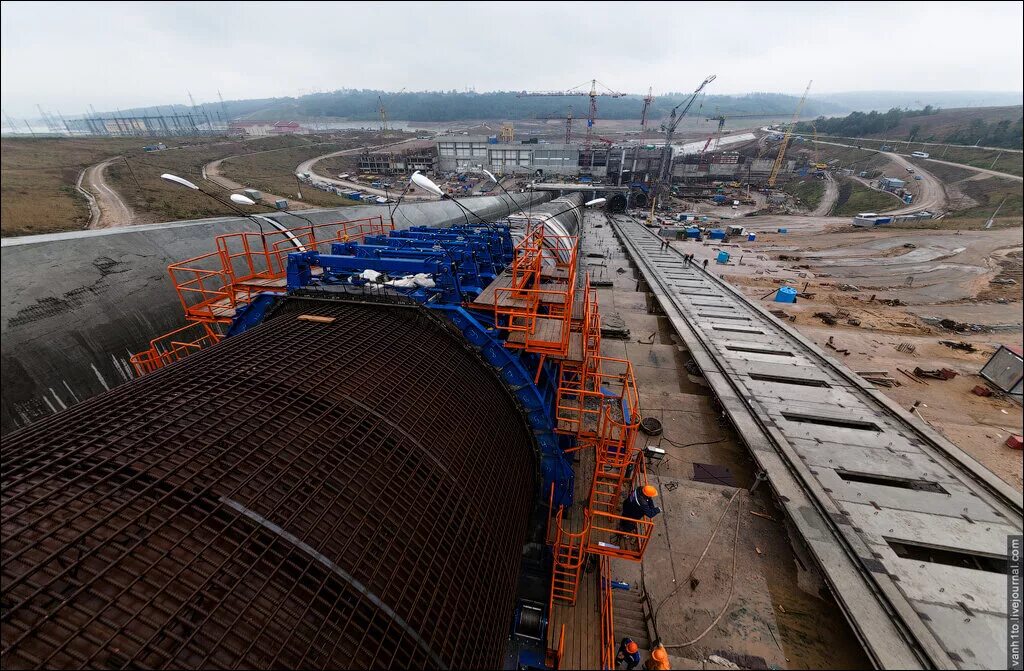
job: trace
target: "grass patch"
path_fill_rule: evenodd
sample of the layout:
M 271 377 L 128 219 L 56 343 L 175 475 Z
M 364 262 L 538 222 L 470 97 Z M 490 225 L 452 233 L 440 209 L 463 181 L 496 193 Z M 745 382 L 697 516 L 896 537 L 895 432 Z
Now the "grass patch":
M 880 213 L 900 207 L 899 200 L 893 196 L 867 187 L 855 180 L 843 177 L 840 182 L 838 200 L 832 214 L 836 216 L 851 216 L 864 212 L 876 212 Z
M 977 202 L 976 206 L 967 209 L 951 212 L 948 218 L 958 219 L 989 218 L 1000 205 L 998 219 L 1012 218 L 1021 218 L 1024 213 L 1024 187 L 1023 183 L 992 177 L 984 180 L 969 180 L 961 182 L 957 185 L 968 197 Z
M 5 138 L 0 141 L 0 234 L 7 236 L 38 234 L 81 229 L 88 223 L 90 215 L 88 202 L 74 187 L 79 173 L 90 165 L 119 154 L 141 154 L 143 145 L 153 140 L 140 138 Z
M 826 190 L 825 181 L 814 178 L 806 178 L 804 179 L 792 180 L 786 183 L 781 189 L 796 198 L 803 207 L 812 210 L 816 208 L 824 195 Z
M 163 151 L 129 157 L 127 161 L 114 161 L 105 172 L 107 182 L 136 214 L 136 223 L 151 223 L 234 214 L 231 209 L 200 193 L 170 184 L 160 178 L 162 173 L 172 173 L 199 184 L 205 191 L 217 192 L 217 187 L 211 183 L 202 181 L 202 167 L 208 162 L 228 156 L 267 150 L 309 145 L 308 136 L 280 136 L 245 141 L 238 139 L 221 138 L 213 142 L 182 145 Z
M 914 230 L 983 230 L 989 218 L 981 218 L 965 219 L 946 216 L 941 219 L 904 221 L 898 221 L 883 228 L 892 228 Z M 1001 213 L 993 225 L 993 229 L 1003 229 L 1020 228 L 1024 223 L 1024 218 L 1019 216 L 1013 217 L 1003 217 Z
M 848 142 L 864 148 L 879 149 L 884 145 L 893 146 L 898 154 L 909 154 L 915 151 L 922 151 L 929 154 L 929 158 L 1003 172 L 1024 177 L 1024 155 L 1015 152 L 984 149 L 975 147 L 950 145 L 939 147 L 918 143 L 897 142 L 881 140 L 829 137 L 839 142 Z M 921 166 L 933 172 L 934 162 L 924 161 Z M 819 136 L 820 141 L 826 139 Z
M 221 173 L 230 179 L 261 191 L 291 199 L 295 197 L 297 183 L 294 169 L 303 161 L 335 151 L 380 143 L 379 134 L 359 131 L 341 140 L 312 146 L 299 147 L 227 159 L 221 165 Z M 345 197 L 319 190 L 307 185 L 302 185 L 303 202 L 317 206 L 334 207 L 360 204 Z

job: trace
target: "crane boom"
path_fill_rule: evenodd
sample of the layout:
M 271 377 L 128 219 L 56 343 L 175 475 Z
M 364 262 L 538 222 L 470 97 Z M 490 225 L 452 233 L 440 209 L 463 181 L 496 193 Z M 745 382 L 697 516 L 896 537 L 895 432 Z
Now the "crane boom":
M 780 145 L 779 151 L 772 168 L 767 184 L 770 187 L 774 187 L 779 173 L 784 162 L 785 152 L 790 140 L 794 128 L 813 82 L 813 80 L 810 80 L 801 98 L 791 121 L 786 130 Z
M 660 185 L 671 181 L 671 164 L 672 154 L 671 143 L 676 129 L 681 120 L 687 113 L 703 89 L 710 83 L 716 79 L 716 75 L 712 74 L 702 82 L 687 101 L 681 112 L 677 114 L 677 110 L 685 103 L 680 102 L 671 110 L 668 121 L 665 125 L 665 139 L 660 162 L 658 178 L 655 182 L 651 191 L 651 214 L 649 218 L 653 219 L 657 197 L 657 192 Z

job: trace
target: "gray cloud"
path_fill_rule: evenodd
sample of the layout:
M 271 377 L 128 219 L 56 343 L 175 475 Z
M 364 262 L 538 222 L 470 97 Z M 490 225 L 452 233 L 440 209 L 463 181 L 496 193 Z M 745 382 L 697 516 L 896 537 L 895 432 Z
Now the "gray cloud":
M 3 109 L 14 116 L 34 116 L 36 103 L 68 115 L 83 112 L 89 103 L 101 109 L 187 102 L 187 90 L 200 101 L 215 101 L 218 89 L 229 99 L 281 96 L 341 88 L 518 90 L 567 88 L 595 77 L 610 87 L 629 92 L 690 90 L 708 73 L 718 74 L 713 93 L 772 91 L 799 93 L 812 78 L 815 92 L 867 90 L 1021 90 L 1023 5 L 1019 2 L 916 4 L 911 14 L 894 3 L 601 3 L 283 3 L 279 2 L 139 3 L 3 3 L 0 47 Z

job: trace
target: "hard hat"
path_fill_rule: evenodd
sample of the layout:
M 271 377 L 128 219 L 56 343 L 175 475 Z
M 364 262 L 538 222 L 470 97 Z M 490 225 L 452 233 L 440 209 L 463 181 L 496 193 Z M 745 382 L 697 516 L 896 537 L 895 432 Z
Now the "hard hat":
M 667 653 L 663 647 L 660 645 L 651 652 L 651 657 L 660 662 L 666 662 L 668 657 Z
M 633 641 L 629 641 L 626 646 L 627 653 L 633 654 L 638 651 L 638 644 Z
M 651 485 L 647 485 L 642 488 L 643 494 L 649 497 L 654 497 L 658 495 L 657 489 Z

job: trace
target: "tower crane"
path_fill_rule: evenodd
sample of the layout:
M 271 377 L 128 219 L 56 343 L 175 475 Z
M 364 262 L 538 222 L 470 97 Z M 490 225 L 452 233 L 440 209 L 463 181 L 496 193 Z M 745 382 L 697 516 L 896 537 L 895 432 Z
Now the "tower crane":
M 762 119 L 772 115 L 760 114 L 739 114 L 737 115 L 719 115 L 711 117 L 705 117 L 705 121 L 718 121 L 717 129 L 714 136 L 709 137 L 708 142 L 705 146 L 705 152 L 713 138 L 715 141 L 713 151 L 717 151 L 725 123 L 727 119 L 750 118 L 757 118 Z
M 783 164 L 786 150 L 803 106 L 805 102 L 813 81 L 812 79 L 808 84 L 801 98 L 791 121 L 787 128 L 780 144 L 779 151 L 774 163 L 769 177 L 767 183 L 767 187 L 774 188 L 777 177 Z
M 649 87 L 648 95 L 643 98 L 643 105 L 641 119 L 641 127 L 642 131 L 641 135 L 642 137 L 647 127 L 647 117 L 649 108 L 654 99 L 653 94 L 652 96 L 653 87 Z
M 589 91 L 583 89 L 585 83 L 563 91 L 548 91 L 530 92 L 524 91 L 517 93 L 517 97 L 549 97 L 582 96 L 589 97 L 590 101 L 589 112 L 587 119 L 587 128 L 584 143 L 585 151 L 589 154 L 591 163 L 590 169 L 593 165 L 593 154 L 592 150 L 593 128 L 597 115 L 597 97 L 611 97 L 616 98 L 623 97 L 627 94 L 614 91 L 602 84 L 601 85 L 606 91 L 598 92 L 597 87 L 599 83 L 596 79 L 591 79 Z
M 388 130 L 387 123 L 387 116 L 386 109 L 383 103 L 382 98 L 379 94 L 378 97 L 378 110 L 380 118 L 381 124 L 381 131 L 383 132 Z
M 676 129 L 681 120 L 687 113 L 703 89 L 710 83 L 716 79 L 716 75 L 712 74 L 704 80 L 685 103 L 681 102 L 670 111 L 669 120 L 661 127 L 665 132 L 665 136 L 659 168 L 658 178 L 655 182 L 651 191 L 651 212 L 649 220 L 653 220 L 658 190 L 661 185 L 669 186 L 671 179 L 671 172 L 672 152 L 671 143 Z M 683 107 L 682 111 L 677 113 L 680 107 Z

